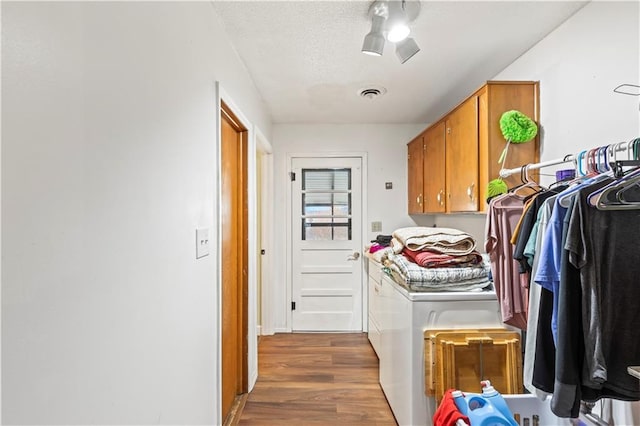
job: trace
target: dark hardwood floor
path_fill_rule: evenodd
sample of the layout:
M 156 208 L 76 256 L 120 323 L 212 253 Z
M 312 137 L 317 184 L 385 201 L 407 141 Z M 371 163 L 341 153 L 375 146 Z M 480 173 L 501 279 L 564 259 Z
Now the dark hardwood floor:
M 259 376 L 256 384 L 249 396 L 239 421 L 241 425 L 396 425 L 395 420 L 378 382 L 378 360 L 364 333 L 350 334 L 304 334 L 292 333 L 261 337 L 259 343 Z

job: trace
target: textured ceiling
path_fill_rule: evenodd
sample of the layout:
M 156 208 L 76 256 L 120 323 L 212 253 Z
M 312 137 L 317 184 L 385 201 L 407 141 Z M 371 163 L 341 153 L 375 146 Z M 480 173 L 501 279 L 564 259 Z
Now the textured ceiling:
M 371 2 L 351 1 L 212 1 L 213 5 L 241 59 L 250 73 L 270 112 L 274 123 L 429 123 L 440 117 L 488 79 L 492 78 L 587 3 L 585 2 L 540 1 L 469 1 L 421 1 L 421 13 L 411 26 L 412 35 L 422 50 L 403 65 L 395 57 L 395 45 L 387 43 L 382 57 L 371 57 L 360 52 L 364 35 L 370 31 L 370 21 L 367 14 Z M 358 89 L 372 85 L 387 88 L 386 94 L 373 100 L 358 97 Z

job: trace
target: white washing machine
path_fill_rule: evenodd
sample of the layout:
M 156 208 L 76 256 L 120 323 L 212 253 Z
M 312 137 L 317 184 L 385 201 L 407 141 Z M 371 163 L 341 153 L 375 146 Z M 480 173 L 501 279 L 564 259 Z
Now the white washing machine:
M 380 363 L 380 383 L 399 425 L 404 426 L 430 425 L 435 411 L 435 399 L 425 395 L 424 351 L 423 347 L 424 329 L 486 328 L 503 326 L 495 291 L 466 292 L 416 293 L 409 292 L 383 273 L 379 294 L 379 313 L 378 324 L 380 331 L 379 355 Z

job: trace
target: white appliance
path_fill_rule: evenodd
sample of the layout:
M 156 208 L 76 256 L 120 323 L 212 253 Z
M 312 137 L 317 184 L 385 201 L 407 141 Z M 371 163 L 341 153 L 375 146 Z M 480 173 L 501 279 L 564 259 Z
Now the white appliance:
M 399 425 L 404 426 L 430 425 L 435 408 L 435 398 L 425 396 L 423 332 L 427 329 L 445 329 L 499 327 L 503 326 L 495 291 L 422 293 L 409 292 L 381 271 L 382 265 L 370 259 L 368 266 L 369 304 L 369 338 L 379 358 L 379 381 Z

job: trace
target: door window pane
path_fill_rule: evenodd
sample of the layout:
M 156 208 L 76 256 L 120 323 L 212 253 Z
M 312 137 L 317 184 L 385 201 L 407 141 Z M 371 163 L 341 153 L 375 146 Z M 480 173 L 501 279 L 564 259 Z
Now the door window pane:
M 351 240 L 351 169 L 302 169 L 302 204 L 301 208 L 302 240 L 328 241 L 335 240 Z
M 302 190 L 306 191 L 339 190 L 346 191 L 351 189 L 351 169 L 303 169 L 302 172 L 303 177 L 302 184 Z
M 347 216 L 351 214 L 351 193 L 303 193 L 302 198 L 302 216 L 327 216 L 338 215 Z
M 302 236 L 302 240 L 329 241 L 333 240 L 338 241 L 344 241 L 351 240 L 351 218 L 303 218 Z

